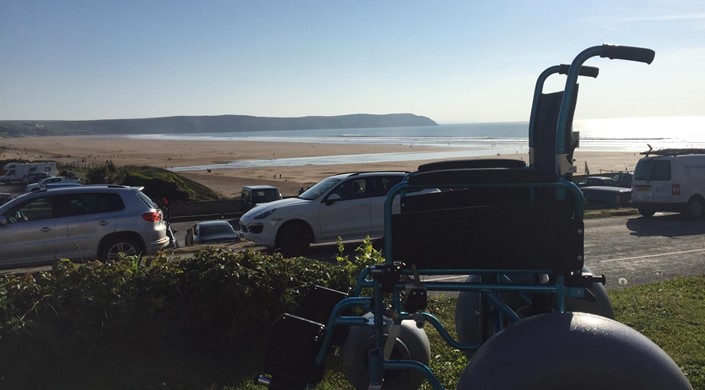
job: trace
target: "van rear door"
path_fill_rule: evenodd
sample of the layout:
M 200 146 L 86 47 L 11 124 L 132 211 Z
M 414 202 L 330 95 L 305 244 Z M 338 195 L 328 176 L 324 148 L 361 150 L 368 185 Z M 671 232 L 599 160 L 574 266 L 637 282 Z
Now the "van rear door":
M 672 187 L 671 159 L 649 158 L 645 158 L 638 161 L 634 172 L 632 196 L 632 201 L 638 202 L 661 203 L 672 203 L 674 194 L 673 191 L 678 191 L 678 189 Z

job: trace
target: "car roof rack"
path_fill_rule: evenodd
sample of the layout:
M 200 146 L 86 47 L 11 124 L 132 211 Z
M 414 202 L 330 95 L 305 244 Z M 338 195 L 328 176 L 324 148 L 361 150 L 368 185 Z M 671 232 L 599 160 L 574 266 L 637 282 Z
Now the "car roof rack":
M 366 171 L 346 172 L 340 173 L 337 175 L 339 175 L 349 174 L 350 177 L 365 174 L 387 173 L 402 173 L 406 174 L 410 173 L 409 171 L 395 170 L 382 170 L 380 171 Z
M 705 154 L 705 149 L 701 148 L 668 148 L 664 149 L 654 150 L 651 149 L 647 151 L 639 153 L 648 157 L 649 155 L 666 156 L 673 156 L 695 154 Z

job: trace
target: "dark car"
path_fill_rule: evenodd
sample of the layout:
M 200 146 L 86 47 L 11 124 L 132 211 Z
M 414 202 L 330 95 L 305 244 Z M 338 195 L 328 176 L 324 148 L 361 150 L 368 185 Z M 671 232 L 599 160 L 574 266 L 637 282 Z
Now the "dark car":
M 633 175 L 632 173 L 624 172 L 620 172 L 616 174 L 611 178 L 615 181 L 617 187 L 631 188 L 632 187 Z
M 609 177 L 595 176 L 590 177 L 586 177 L 581 180 L 577 183 L 578 187 L 599 186 L 616 186 L 616 182 L 613 178 Z
M 282 199 L 282 196 L 280 192 L 276 187 L 269 185 L 254 185 L 250 186 L 243 186 L 241 193 L 241 210 L 243 213 L 251 209 L 256 205 L 262 203 L 266 203 Z
M 631 200 L 631 188 L 627 188 L 612 186 L 591 186 L 581 188 L 586 202 L 586 208 L 591 209 L 618 208 L 630 206 Z
M 239 241 L 239 235 L 228 221 L 224 220 L 217 220 L 213 221 L 198 222 L 188 229 L 185 239 L 185 245 L 188 246 L 198 244 L 233 243 Z

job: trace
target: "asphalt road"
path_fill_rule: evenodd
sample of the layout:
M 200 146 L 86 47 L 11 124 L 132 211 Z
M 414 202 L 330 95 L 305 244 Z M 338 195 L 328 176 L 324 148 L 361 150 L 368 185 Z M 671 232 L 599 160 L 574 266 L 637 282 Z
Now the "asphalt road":
M 607 289 L 620 288 L 626 285 L 638 285 L 671 278 L 680 275 L 705 275 L 705 220 L 690 220 L 678 214 L 672 213 L 657 213 L 652 219 L 639 216 L 621 216 L 586 220 L 584 245 L 585 257 L 585 264 L 594 274 L 604 274 L 607 279 Z M 337 245 L 313 245 L 307 256 L 325 261 L 334 261 L 337 250 Z M 353 250 L 360 244 L 350 243 L 345 246 L 353 256 Z M 189 223 L 184 225 L 177 234 L 180 240 Z
M 607 278 L 607 288 L 620 288 L 619 280 L 630 285 L 647 283 L 671 278 L 680 275 L 705 275 L 705 220 L 690 220 L 678 214 L 657 213 L 652 219 L 639 216 L 617 217 L 589 220 L 585 221 L 585 263 L 595 274 L 604 274 Z

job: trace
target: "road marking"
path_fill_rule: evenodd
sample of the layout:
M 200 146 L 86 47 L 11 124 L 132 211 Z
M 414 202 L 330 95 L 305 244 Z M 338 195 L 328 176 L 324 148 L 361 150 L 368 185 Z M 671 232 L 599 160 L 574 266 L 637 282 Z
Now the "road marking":
M 695 249 L 693 250 L 689 250 L 663 253 L 647 255 L 631 257 L 619 258 L 602 260 L 598 260 L 599 263 L 633 260 L 650 258 L 683 254 L 702 252 L 705 252 L 705 249 Z M 453 280 L 462 279 L 466 278 L 467 276 L 457 276 L 447 276 L 434 278 L 424 279 L 423 282 L 437 282 Z
M 683 254 L 701 252 L 705 251 L 705 249 L 695 249 L 691 250 L 672 252 L 664 253 L 648 255 L 632 257 L 619 258 L 615 259 L 597 260 L 600 262 L 612 262 L 628 260 L 642 259 L 649 258 L 665 256 Z
M 464 280 L 468 275 L 463 276 L 461 275 L 457 275 L 453 276 L 449 276 L 433 278 L 425 279 L 421 280 L 424 282 L 438 282 L 452 280 Z

